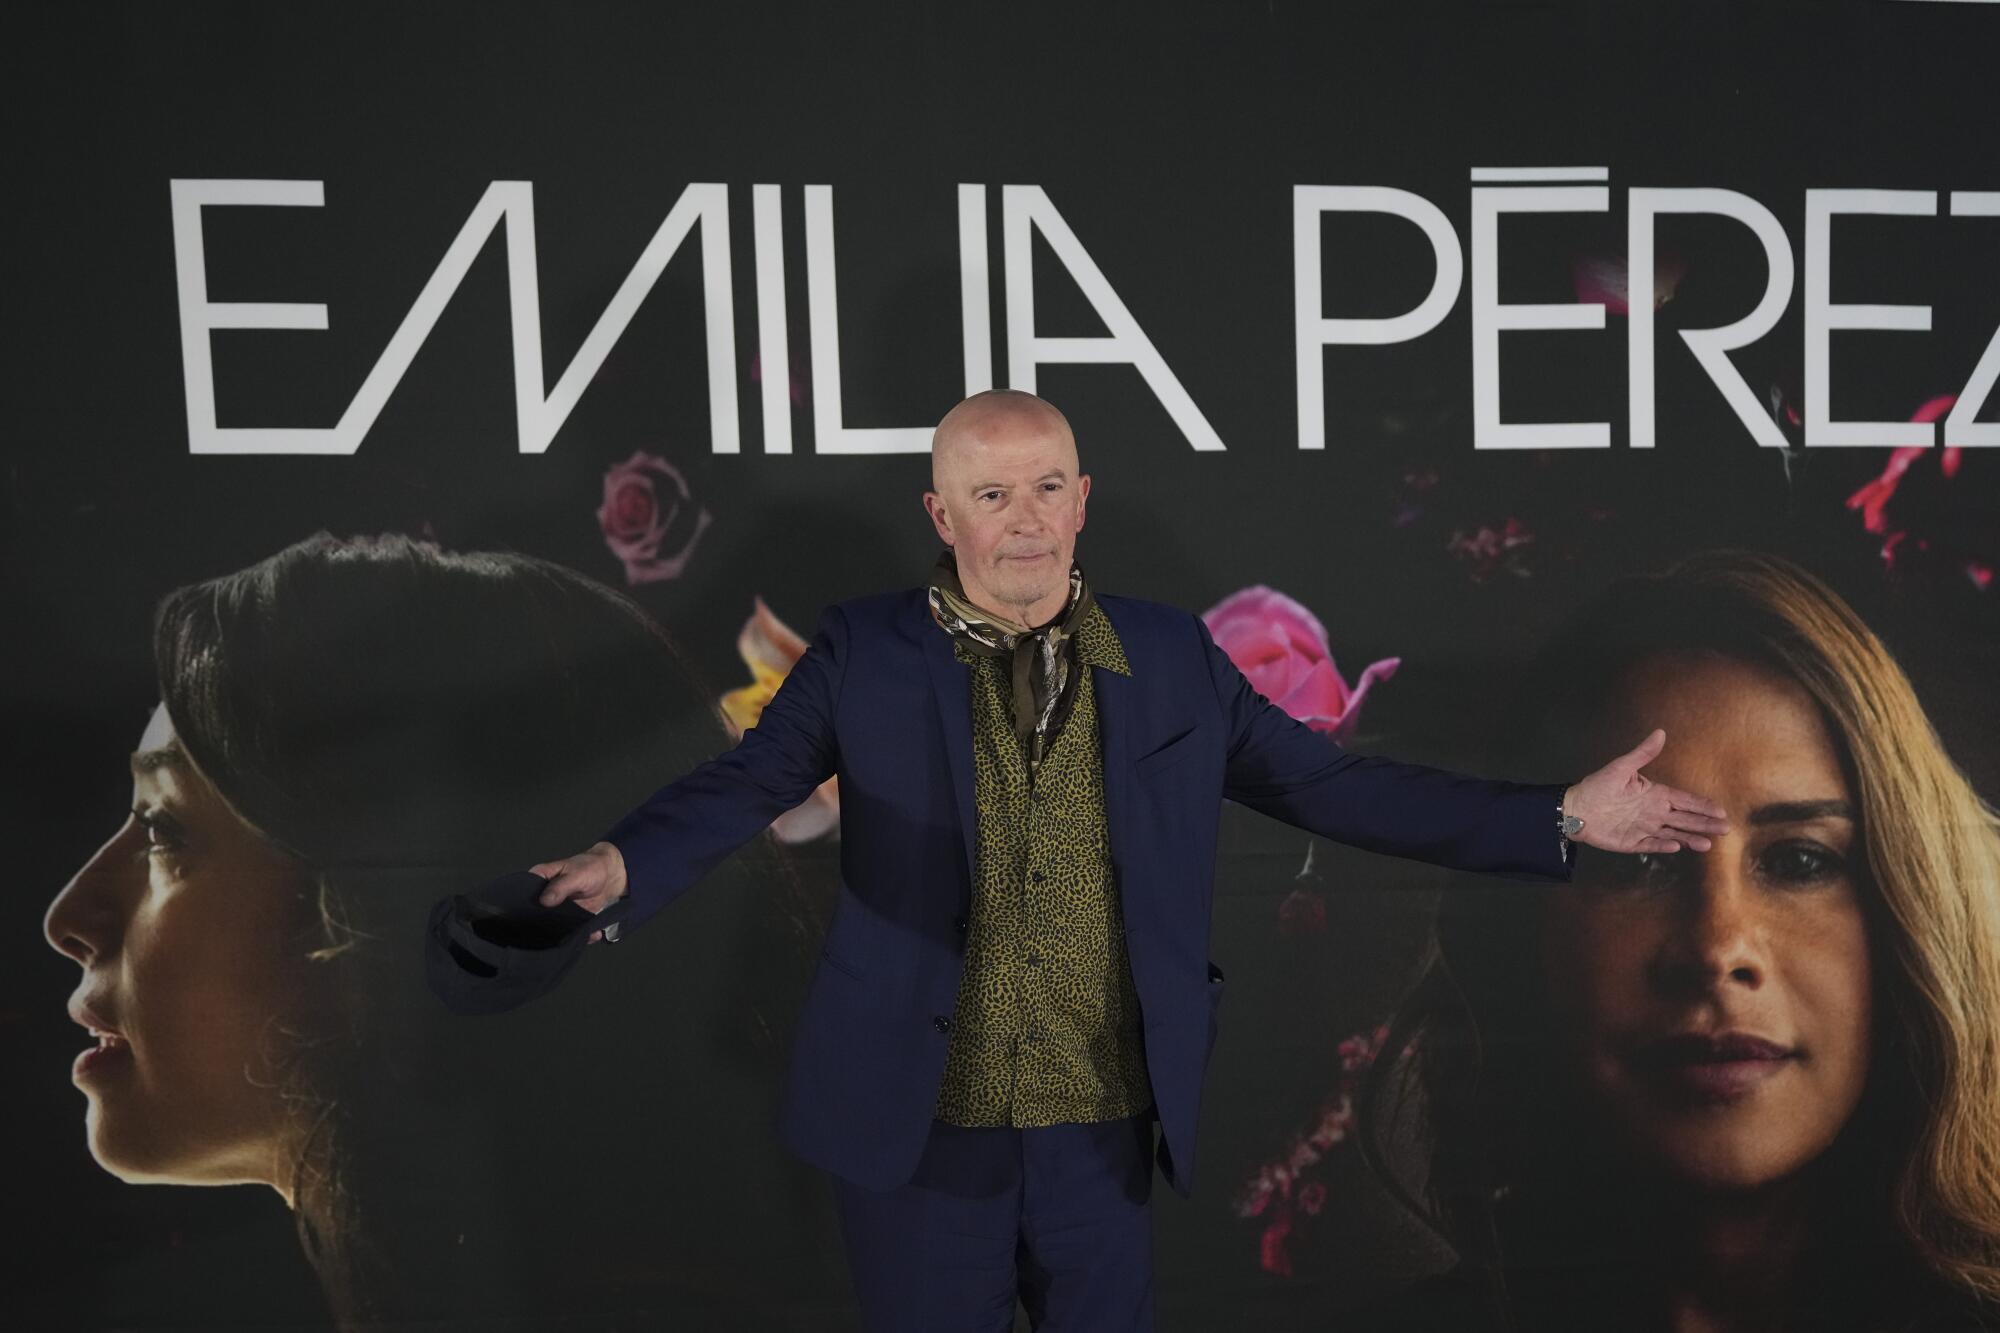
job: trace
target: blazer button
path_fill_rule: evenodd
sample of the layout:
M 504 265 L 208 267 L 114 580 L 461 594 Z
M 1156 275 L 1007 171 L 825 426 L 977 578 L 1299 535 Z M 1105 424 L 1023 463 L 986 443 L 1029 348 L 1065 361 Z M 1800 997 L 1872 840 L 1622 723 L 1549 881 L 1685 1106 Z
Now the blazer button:
M 951 1020 L 947 1017 L 942 1015 L 938 1015 L 933 1017 L 933 1024 L 938 1032 L 942 1033 L 949 1032 L 951 1025 Z
M 969 925 L 968 919 L 964 916 L 954 917 L 953 923 L 957 932 L 962 934 L 967 932 Z

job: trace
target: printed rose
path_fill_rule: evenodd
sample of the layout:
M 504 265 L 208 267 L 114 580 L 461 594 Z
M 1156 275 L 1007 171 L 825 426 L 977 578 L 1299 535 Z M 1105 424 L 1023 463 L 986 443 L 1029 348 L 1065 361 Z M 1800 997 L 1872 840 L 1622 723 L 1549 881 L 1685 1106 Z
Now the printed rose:
M 1202 615 L 1214 640 L 1258 691 L 1294 718 L 1340 742 L 1350 735 L 1370 686 L 1393 675 L 1400 664 L 1399 656 L 1370 663 L 1351 688 L 1340 677 L 1330 650 L 1328 636 L 1320 621 L 1297 601 L 1264 585 L 1255 585 L 1231 594 Z
M 1349 1140 L 1359 1127 L 1356 1101 L 1363 1080 L 1378 1057 L 1388 1036 L 1387 1025 L 1378 1025 L 1372 1032 L 1356 1033 L 1339 1042 L 1341 1070 L 1336 1088 L 1322 1104 L 1317 1120 L 1307 1132 L 1294 1136 L 1280 1156 L 1265 1163 L 1240 1189 L 1233 1206 L 1238 1217 L 1260 1220 L 1259 1265 L 1264 1271 L 1283 1277 L 1294 1273 L 1289 1244 L 1306 1219 L 1320 1215 L 1327 1201 L 1327 1186 L 1320 1177 L 1328 1152 Z M 1414 1049 L 1414 1043 L 1404 1048 L 1405 1059 Z
M 1518 577 L 1530 577 L 1532 572 L 1525 558 L 1535 541 L 1535 532 L 1517 517 L 1508 516 L 1498 529 L 1482 525 L 1469 537 L 1460 529 L 1454 529 L 1445 546 L 1449 554 L 1467 563 L 1473 582 L 1483 582 L 1500 569 Z
M 675 579 L 683 572 L 699 539 L 711 520 L 705 508 L 695 508 L 685 479 L 677 469 L 657 455 L 635 450 L 630 459 L 609 467 L 604 475 L 604 494 L 597 515 L 607 546 L 623 565 L 628 585 Z
M 1964 447 L 1946 444 L 1942 448 L 1908 446 L 1893 448 L 1881 474 L 1848 496 L 1846 506 L 1861 513 L 1865 530 L 1884 537 L 1880 552 L 1886 566 L 1897 567 L 1898 557 L 1914 550 L 1957 567 L 1982 591 L 1993 585 L 1995 562 L 1990 542 L 1969 550 L 1965 542 L 1944 535 L 1959 525 L 1946 522 L 1953 507 L 1933 501 L 1929 506 L 1918 505 L 1913 516 L 1899 504 L 1899 490 L 1914 463 L 1936 459 L 1942 492 L 1962 468 Z M 1941 395 L 1924 402 L 1911 417 L 1912 422 L 1935 422 L 1944 418 L 1957 401 L 1957 395 Z M 1970 534 L 1984 530 L 1977 522 L 1963 524 L 1961 530 Z
M 752 683 L 722 695 L 720 705 L 732 737 L 738 740 L 757 723 L 764 708 L 807 647 L 806 641 L 772 613 L 760 596 L 754 598 L 752 615 L 745 621 L 737 641 L 738 652 L 752 673 Z M 770 827 L 774 836 L 786 843 L 803 843 L 837 830 L 839 819 L 838 778 L 828 778 L 802 803 L 778 817 Z

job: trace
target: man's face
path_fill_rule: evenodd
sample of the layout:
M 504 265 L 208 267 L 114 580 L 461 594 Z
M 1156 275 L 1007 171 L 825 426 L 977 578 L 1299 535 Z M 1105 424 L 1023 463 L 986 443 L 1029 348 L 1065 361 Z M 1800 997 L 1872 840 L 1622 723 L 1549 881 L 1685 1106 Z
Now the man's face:
M 1039 625 L 1060 611 L 1067 597 L 1067 581 L 1077 534 L 1083 526 L 1090 478 L 1079 474 L 1076 450 L 1068 428 L 1055 415 L 1004 404 L 957 422 L 948 417 L 934 448 L 935 491 L 925 494 L 925 504 L 941 539 L 953 548 L 965 593 L 976 603 L 1030 625 Z

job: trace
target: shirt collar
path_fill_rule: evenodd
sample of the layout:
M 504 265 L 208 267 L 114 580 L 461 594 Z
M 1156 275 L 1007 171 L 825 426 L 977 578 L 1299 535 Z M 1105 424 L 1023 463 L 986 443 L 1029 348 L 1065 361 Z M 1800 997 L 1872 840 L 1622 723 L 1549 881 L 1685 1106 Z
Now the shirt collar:
M 1079 661 L 1087 665 L 1105 668 L 1130 677 L 1132 673 L 1120 639 L 1101 605 L 1093 604 L 1079 622 L 1074 637 Z

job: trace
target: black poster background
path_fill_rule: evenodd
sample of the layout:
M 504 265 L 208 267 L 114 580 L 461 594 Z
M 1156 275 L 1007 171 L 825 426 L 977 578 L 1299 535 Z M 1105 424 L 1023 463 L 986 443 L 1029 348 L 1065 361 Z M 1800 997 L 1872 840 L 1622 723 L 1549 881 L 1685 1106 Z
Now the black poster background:
M 1351 747 L 1483 772 L 1501 690 L 1568 607 L 1614 577 L 1705 546 L 1744 544 L 1792 555 L 1834 585 L 1895 650 L 1951 753 L 1984 795 L 2000 791 L 1990 682 L 2000 678 L 2000 598 L 1945 549 L 1996 558 L 1995 458 L 1970 449 L 1948 483 L 1931 455 L 1913 464 L 1901 500 L 1913 537 L 1893 567 L 1845 499 L 1883 470 L 1887 448 L 1758 449 L 1671 331 L 1740 317 L 1763 289 L 1763 259 L 1746 230 L 1721 218 L 1662 220 L 1687 273 L 1659 316 L 1657 448 L 1626 448 L 1624 319 L 1598 331 L 1502 335 L 1505 419 L 1611 421 L 1609 450 L 1473 450 L 1469 286 L 1440 326 L 1412 342 L 1326 351 L 1326 449 L 1296 448 L 1291 229 L 1294 184 L 1383 184 L 1442 207 L 1470 257 L 1470 167 L 1608 163 L 1611 211 L 1502 221 L 1501 299 L 1569 302 L 1574 257 L 1622 254 L 1627 186 L 1719 186 L 1755 196 L 1784 223 L 1802 275 L 1777 329 L 1733 358 L 1752 388 L 1799 394 L 1807 189 L 2000 190 L 1991 142 L 1991 7 L 1884 3 L 1260 5 L 1089 18 L 1003 9 L 800 15 L 750 7 L 190 6 L 49 11 L 9 20 L 10 427 L 3 457 L 9 868 L 0 932 L 0 1028 L 14 1149 L 1 1208 L 12 1266 L 0 1312 L 9 1327 L 198 1328 L 316 1321 L 325 1311 L 284 1209 L 270 1189 L 133 1188 L 92 1162 L 66 1064 L 83 1042 L 62 1011 L 78 970 L 41 938 L 47 904 L 125 817 L 126 759 L 157 696 L 148 635 L 152 605 L 169 588 L 245 566 L 316 530 L 426 534 L 454 549 L 511 549 L 554 559 L 632 594 L 683 646 L 712 697 L 748 681 L 734 640 L 757 595 L 802 634 L 831 600 L 921 581 L 936 543 L 919 509 L 924 456 L 815 456 L 810 401 L 796 406 L 794 454 L 762 451 L 749 186 L 782 185 L 793 373 L 809 381 L 801 186 L 834 187 L 846 422 L 927 426 L 961 395 L 956 185 L 988 185 L 996 383 L 1006 383 L 999 187 L 1040 184 L 1228 447 L 1197 454 L 1130 366 L 1046 365 L 1038 389 L 1068 413 L 1096 488 L 1078 554 L 1098 588 L 1204 610 L 1246 585 L 1277 587 L 1324 620 L 1343 676 L 1390 655 L 1403 665 L 1370 695 Z M 1260 1266 L 1261 1223 L 1235 1213 L 1244 1184 L 1309 1125 L 1339 1080 L 1338 1042 L 1377 1023 L 1410 977 L 1436 880 L 1424 867 L 1356 852 L 1227 808 L 1213 947 L 1232 984 L 1204 1111 L 1202 1177 L 1192 1202 L 1157 1190 L 1162 1328 L 1305 1328 L 1442 1259 L 1345 1150 L 1328 1155 L 1329 1205 L 1293 1235 L 1289 1277 Z M 816 947 L 810 888 L 837 873 L 829 840 L 791 847 L 808 907 L 794 929 L 771 901 L 695 890 L 622 955 L 592 955 L 587 970 L 658 968 L 662 1036 L 629 1049 L 635 1081 L 697 1050 L 750 1117 L 727 1149 L 653 1158 L 659 1276 L 631 1275 L 630 1325 L 850 1327 L 844 1275 L 821 1184 L 769 1132 L 786 1027 Z M 504 242 L 491 239 L 356 454 L 340 457 L 191 455 L 184 398 L 168 181 L 196 178 L 323 180 L 324 208 L 207 210 L 211 299 L 327 302 L 329 330 L 215 335 L 221 424 L 331 426 L 490 181 L 533 181 L 546 360 L 553 380 L 689 181 L 729 186 L 743 452 L 711 453 L 698 245 L 684 244 L 545 454 L 516 452 Z M 1944 213 L 1838 222 L 1832 272 L 1836 300 L 1930 304 L 1931 331 L 1833 335 L 1832 415 L 1894 421 L 1963 386 L 2000 317 L 2000 225 Z M 629 587 L 596 522 L 605 471 L 640 450 L 667 460 L 711 519 L 680 578 Z M 1360 317 L 1407 310 L 1426 290 L 1430 256 L 1408 223 L 1354 214 L 1324 222 L 1327 311 Z M 1102 332 L 1047 245 L 1034 242 L 1041 334 Z M 1451 543 L 1513 518 L 1534 540 L 1490 570 Z M 729 1056 L 704 1042 L 755 1009 L 772 1025 Z M 593 1114 L 578 1107 L 551 1141 L 588 1144 Z M 1297 927 L 1298 891 L 1325 904 L 1324 929 Z M 692 1276 L 668 1257 L 685 1240 L 705 1257 Z

